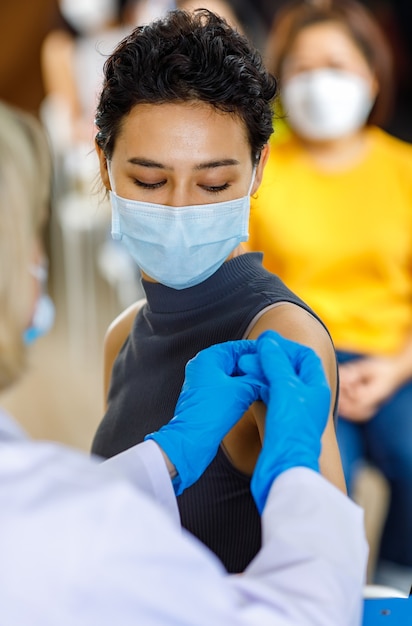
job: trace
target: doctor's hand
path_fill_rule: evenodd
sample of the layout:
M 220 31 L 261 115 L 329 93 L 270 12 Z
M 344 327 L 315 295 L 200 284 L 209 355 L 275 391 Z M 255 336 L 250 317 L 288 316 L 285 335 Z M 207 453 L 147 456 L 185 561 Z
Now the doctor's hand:
M 251 490 L 259 512 L 262 513 L 273 481 L 285 470 L 299 466 L 319 471 L 319 458 L 321 450 L 321 437 L 327 423 L 330 403 L 330 390 L 319 357 L 309 348 L 291 341 L 287 340 L 274 331 L 266 331 L 256 340 L 257 354 L 242 357 L 239 364 L 242 370 L 266 381 L 266 385 L 261 391 L 261 396 L 267 407 L 263 445 L 251 480 Z
M 160 447 L 175 467 L 177 476 L 172 480 L 176 495 L 180 495 L 184 490 L 198 480 L 215 456 L 221 441 L 247 410 L 253 402 L 260 398 L 262 384 L 261 375 L 256 376 L 254 372 L 246 375 L 238 369 L 239 357 L 256 351 L 255 341 L 241 340 L 214 345 L 202 351 L 186 364 L 185 379 L 176 407 L 173 419 L 158 431 L 147 435 L 144 439 L 153 439 Z

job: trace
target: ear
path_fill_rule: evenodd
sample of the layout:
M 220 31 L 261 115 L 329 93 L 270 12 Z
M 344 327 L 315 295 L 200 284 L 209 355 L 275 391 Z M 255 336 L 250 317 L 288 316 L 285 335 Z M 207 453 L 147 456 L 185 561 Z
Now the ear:
M 106 156 L 103 151 L 101 147 L 100 147 L 95 140 L 95 148 L 99 161 L 100 170 L 100 174 L 102 181 L 104 185 L 107 190 L 111 190 L 111 186 L 108 171 L 108 165 Z
M 267 142 L 262 149 L 260 156 L 259 161 L 256 167 L 255 177 L 253 186 L 250 195 L 254 195 L 257 191 L 262 181 L 264 169 L 268 159 L 270 150 L 269 144 Z
M 374 75 L 371 82 L 371 88 L 370 86 L 371 95 L 374 101 L 377 97 L 379 92 L 379 83 L 377 78 L 376 75 Z

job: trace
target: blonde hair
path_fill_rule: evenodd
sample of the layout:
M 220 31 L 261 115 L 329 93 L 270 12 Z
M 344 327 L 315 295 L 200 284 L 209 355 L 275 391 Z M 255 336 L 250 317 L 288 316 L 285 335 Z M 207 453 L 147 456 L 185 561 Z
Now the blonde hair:
M 0 390 L 6 388 L 16 380 L 23 370 L 25 363 L 25 351 L 22 336 L 30 304 L 30 280 L 29 267 L 32 257 L 35 238 L 39 236 L 47 215 L 50 194 L 51 166 L 49 147 L 46 136 L 39 122 L 31 115 L 0 102 Z

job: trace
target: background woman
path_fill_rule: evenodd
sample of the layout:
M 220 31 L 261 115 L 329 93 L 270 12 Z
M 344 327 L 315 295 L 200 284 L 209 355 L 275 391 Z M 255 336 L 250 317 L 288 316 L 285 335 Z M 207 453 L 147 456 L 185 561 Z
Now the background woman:
M 393 91 L 391 61 L 387 43 L 370 13 L 352 0 L 320 0 L 311 2 L 290 2 L 279 14 L 273 28 L 268 54 L 269 68 L 279 77 L 281 100 L 290 132 L 285 140 L 273 145 L 262 183 L 251 211 L 249 249 L 264 251 L 264 266 L 279 275 L 291 289 L 311 305 L 327 326 L 338 350 L 340 386 L 338 437 L 348 489 L 352 489 L 356 470 L 364 459 L 371 461 L 383 472 L 391 487 L 391 499 L 379 556 L 378 580 L 409 591 L 412 578 L 412 492 L 410 488 L 412 480 L 412 281 L 411 266 L 412 244 L 412 147 L 378 128 L 387 118 Z

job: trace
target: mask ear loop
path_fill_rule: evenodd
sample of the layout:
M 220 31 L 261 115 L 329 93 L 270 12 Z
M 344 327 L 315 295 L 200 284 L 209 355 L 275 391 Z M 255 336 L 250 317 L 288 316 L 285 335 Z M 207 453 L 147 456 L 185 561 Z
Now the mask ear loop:
M 255 180 L 257 168 L 257 163 L 253 168 L 251 181 L 249 187 L 247 194 L 247 196 L 250 196 L 252 191 L 252 190 Z
M 111 236 L 113 240 L 118 241 L 122 239 L 122 233 L 120 227 L 120 220 L 117 207 L 117 199 L 118 197 L 115 190 L 114 180 L 112 176 L 111 170 L 111 166 L 110 161 L 106 158 L 108 176 L 111 188 L 109 192 L 111 200 Z
M 106 157 L 107 171 L 111 189 L 110 191 L 115 194 L 116 194 L 114 182 L 111 171 L 111 163 Z

